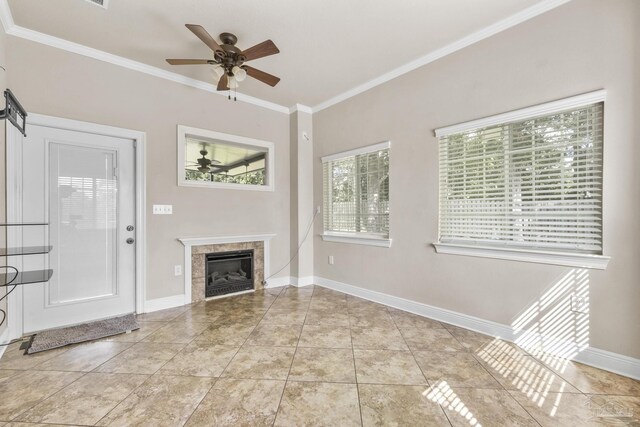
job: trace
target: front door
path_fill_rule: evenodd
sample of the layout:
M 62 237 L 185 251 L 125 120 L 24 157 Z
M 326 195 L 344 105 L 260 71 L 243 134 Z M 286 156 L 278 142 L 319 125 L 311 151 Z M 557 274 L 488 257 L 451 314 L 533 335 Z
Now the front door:
M 46 221 L 50 225 L 39 230 L 34 227 L 24 227 L 22 245 L 51 245 L 54 249 L 45 257 L 23 257 L 23 270 L 46 268 L 53 268 L 53 276 L 48 283 L 24 285 L 23 290 L 23 326 L 26 333 L 102 319 L 135 311 L 135 151 L 133 140 L 39 126 L 30 126 L 22 148 L 22 215 L 24 221 Z

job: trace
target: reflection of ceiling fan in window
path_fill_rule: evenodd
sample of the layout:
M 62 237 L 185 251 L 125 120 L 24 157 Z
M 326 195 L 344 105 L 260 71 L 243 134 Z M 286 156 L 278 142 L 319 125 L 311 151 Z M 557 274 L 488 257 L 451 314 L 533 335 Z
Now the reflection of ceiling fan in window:
M 199 152 L 202 157 L 198 158 L 194 161 L 187 161 L 186 169 L 192 171 L 197 171 L 203 173 L 215 174 L 226 173 L 230 170 L 243 166 L 245 167 L 245 173 L 248 172 L 248 167 L 253 164 L 266 158 L 266 153 L 260 153 L 252 157 L 244 159 L 225 165 L 221 164 L 223 162 L 213 159 L 207 158 L 208 152 L 205 147 L 204 144 Z
M 223 166 L 217 166 L 221 164 L 221 162 L 217 160 L 207 158 L 208 152 L 203 144 L 203 148 L 198 152 L 203 156 L 195 161 L 187 161 L 187 170 L 196 171 L 203 173 L 218 173 L 224 171 L 225 167 Z

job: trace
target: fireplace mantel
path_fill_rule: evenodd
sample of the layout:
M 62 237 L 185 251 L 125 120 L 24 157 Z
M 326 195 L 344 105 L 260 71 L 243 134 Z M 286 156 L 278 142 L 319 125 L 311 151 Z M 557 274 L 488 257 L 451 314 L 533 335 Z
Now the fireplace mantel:
M 255 235 L 228 236 L 206 237 L 191 237 L 177 238 L 185 247 L 189 246 L 215 244 L 238 243 L 256 241 L 262 241 L 266 242 L 276 236 L 276 234 L 259 234 Z
M 269 246 L 269 241 L 277 234 L 257 234 L 255 235 L 225 236 L 199 237 L 185 237 L 176 239 L 184 245 L 184 284 L 185 304 L 190 304 L 192 301 L 192 249 L 196 246 L 237 243 L 256 242 L 263 242 L 264 250 L 264 278 L 269 277 L 269 266 L 270 268 L 269 257 L 270 253 Z

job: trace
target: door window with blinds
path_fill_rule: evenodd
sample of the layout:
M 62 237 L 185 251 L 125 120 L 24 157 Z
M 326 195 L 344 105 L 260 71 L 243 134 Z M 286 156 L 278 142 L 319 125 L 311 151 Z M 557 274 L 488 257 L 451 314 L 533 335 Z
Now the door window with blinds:
M 440 212 L 439 229 L 440 243 L 449 243 L 526 250 L 597 255 L 602 255 L 603 109 L 603 102 L 595 102 L 523 118 L 521 114 L 513 115 L 519 119 L 479 127 L 461 126 L 458 131 L 439 132 L 440 190 Z
M 389 141 L 378 144 L 329 156 L 323 157 L 324 232 L 323 239 L 331 241 L 361 243 L 379 246 L 389 246 Z

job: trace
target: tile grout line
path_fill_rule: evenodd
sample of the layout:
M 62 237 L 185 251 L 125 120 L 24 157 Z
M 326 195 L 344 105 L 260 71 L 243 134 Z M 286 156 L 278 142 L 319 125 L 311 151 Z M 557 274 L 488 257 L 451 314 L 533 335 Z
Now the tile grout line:
M 146 379 L 137 387 L 134 388 L 131 392 L 116 404 L 102 417 L 93 425 L 100 425 L 100 422 L 107 417 L 116 409 L 138 389 L 142 387 L 147 382 L 152 378 L 153 374 L 149 375 L 150 374 L 146 374 L 148 375 Z
M 257 326 L 264 317 L 271 307 L 273 301 L 267 308 L 260 319 L 245 339 L 245 340 L 241 346 L 239 346 L 234 354 L 229 360 L 223 369 L 220 373 L 218 377 L 216 377 L 211 386 L 203 396 L 194 409 L 188 417 L 183 425 L 186 425 L 192 417 L 200 407 L 202 403 L 206 398 L 218 382 L 219 380 L 223 378 L 223 374 L 236 356 L 240 350 L 248 340 L 251 335 Z M 191 342 L 196 341 L 197 337 L 204 333 L 204 330 L 202 333 L 197 335 Z M 219 317 L 221 317 L 225 314 L 223 314 Z M 276 297 L 274 301 L 278 298 Z
M 501 390 L 505 392 L 509 397 L 511 399 L 516 402 L 516 404 L 524 410 L 524 412 L 528 414 L 530 418 L 534 420 L 538 425 L 542 427 L 542 425 L 535 416 L 534 416 L 516 399 L 512 396 L 511 391 L 502 385 L 498 379 L 490 370 L 483 366 L 478 359 L 478 357 L 475 352 L 470 352 L 474 358 L 489 374 L 495 381 L 499 383 L 502 388 Z M 458 339 L 455 336 L 453 337 Z
M 306 317 L 313 297 L 313 293 L 315 293 L 315 286 L 311 294 L 311 298 L 309 298 L 309 302 L 305 313 L 305 317 L 302 324 L 294 352 L 289 368 L 282 392 L 277 406 L 276 411 L 272 425 L 274 427 L 277 420 L 277 418 L 283 398 L 286 389 L 289 382 L 289 378 L 292 367 L 295 360 L 295 357 L 297 353 L 298 345 L 300 341 L 304 327 L 304 322 L 306 321 Z
M 176 353 L 176 354 L 159 367 L 157 371 L 148 378 L 150 378 L 154 375 L 158 374 L 162 369 L 188 346 L 197 340 L 195 339 L 210 327 L 208 326 L 204 330 L 194 336 L 193 339 L 186 344 L 179 350 Z M 199 400 L 197 404 L 193 410 L 182 425 L 183 427 L 189 420 L 212 389 L 218 381 L 219 377 L 213 380 L 211 385 L 203 395 L 203 397 Z M 179 317 L 186 313 L 186 309 L 185 312 L 170 321 L 170 323 L 175 321 Z M 165 374 L 166 377 L 170 375 Z M 218 317 L 214 318 L 217 320 Z M 194 305 L 199 305 L 198 303 Z
M 273 302 L 269 305 L 260 318 L 255 324 L 241 345 L 237 349 L 233 356 L 229 360 L 225 366 L 207 392 L 199 402 L 185 422 L 185 425 L 189 421 L 201 405 L 202 403 L 218 381 L 223 378 L 224 373 L 238 353 L 245 345 L 255 330 L 271 308 L 274 302 L 275 302 L 282 292 L 281 290 L 275 297 Z M 197 335 L 191 342 L 196 341 L 197 337 L 203 334 L 205 331 L 201 332 L 203 333 Z M 220 317 L 224 316 L 224 314 L 221 314 Z M 210 345 L 216 345 L 215 343 Z
M 90 372 L 80 372 L 83 374 L 68 384 L 56 391 L 51 393 L 32 405 L 27 409 L 21 412 L 17 415 L 9 420 L 8 422 L 20 422 L 15 420 L 23 415 L 27 412 L 31 410 L 36 406 L 48 399 L 52 397 L 66 388 L 79 380 L 88 374 Z M 37 371 L 40 372 L 79 372 L 77 371 Z M 26 372 L 28 371 L 23 371 Z
M 358 400 L 358 404 L 360 416 L 360 421 L 362 427 L 364 423 L 362 413 L 362 404 L 360 398 L 360 393 L 358 377 L 356 364 L 355 351 L 353 343 L 353 339 L 351 327 L 352 327 L 351 322 L 351 311 L 349 307 L 349 300 L 347 296 L 346 300 L 347 306 L 347 313 L 349 325 L 349 331 L 351 342 L 351 347 L 354 366 L 354 371 L 356 382 L 356 387 Z
M 469 352 L 479 365 L 498 383 L 501 388 L 499 390 L 503 391 L 525 411 L 529 416 L 532 419 L 541 427 L 543 427 L 538 420 L 516 399 L 512 396 L 509 390 L 507 390 L 491 371 L 484 366 L 478 359 L 478 357 L 475 350 Z M 447 329 L 448 331 L 459 344 L 464 348 L 462 341 Z M 488 343 L 493 341 L 490 337 Z M 483 389 L 481 388 L 473 388 L 476 389 Z
M 125 400 L 139 388 L 143 386 L 149 379 L 155 375 L 168 363 L 172 360 L 183 350 L 190 344 L 196 340 L 208 327 L 200 333 L 194 336 L 194 338 L 183 346 L 177 353 L 158 368 L 154 373 L 149 375 L 147 379 L 137 387 L 115 406 L 103 417 L 99 420 L 97 424 L 106 417 L 114 410 Z M 201 403 L 218 381 L 220 377 L 216 377 L 211 386 L 203 396 L 203 397 L 198 403 L 183 425 L 186 424 L 191 417 L 195 412 Z M 167 325 L 162 326 L 155 331 L 148 335 L 147 337 L 151 335 L 169 324 L 175 321 L 181 316 L 185 314 L 189 309 L 188 308 L 175 317 L 166 322 Z M 227 365 L 229 364 L 239 349 L 238 349 Z M 177 376 L 175 375 L 164 375 L 167 376 Z M 137 344 L 142 343 L 140 340 Z M 157 343 L 160 344 L 168 344 L 166 343 Z M 175 343 L 178 344 L 184 344 L 182 343 Z
M 41 403 L 61 392 L 89 374 L 92 373 L 101 373 L 94 370 L 110 360 L 121 354 L 125 351 L 133 347 L 136 343 L 132 343 L 132 344 L 105 361 L 92 370 L 90 371 L 71 371 L 49 370 L 36 369 L 41 365 L 59 357 L 73 349 L 71 348 L 67 349 L 58 355 L 34 365 L 30 370 L 21 370 L 21 372 L 27 372 L 31 371 L 40 372 L 71 372 L 82 373 L 82 375 L 62 388 L 43 398 L 30 407 L 13 418 L 10 422 L 14 421 L 18 418 L 34 408 Z M 134 390 L 122 400 L 117 403 L 105 416 L 107 415 L 134 391 L 139 387 L 139 386 L 134 388 Z M 101 341 L 102 339 L 89 341 L 90 342 L 109 342 L 107 341 Z M 151 375 L 149 375 L 147 379 L 140 384 L 141 385 L 145 383 Z M 106 374 L 115 374 L 113 373 L 103 373 Z M 104 418 L 103 416 L 98 422 Z
M 94 424 L 98 426 L 100 422 L 111 414 L 115 410 L 127 399 L 137 390 L 144 386 L 168 361 L 162 365 L 154 372 L 150 374 L 134 374 L 137 375 L 147 375 L 147 377 L 139 386 L 134 388 L 125 398 L 121 400 L 99 420 Z M 165 325 L 160 327 L 142 339 L 126 349 L 125 351 L 130 349 L 139 344 L 144 344 L 143 340 L 154 333 L 168 325 L 179 317 L 189 309 L 185 310 L 175 317 L 168 320 Z M 178 353 L 188 345 L 187 342 L 178 352 Z M 95 368 L 93 372 L 101 366 L 108 362 L 108 361 Z M 126 374 L 134 375 L 130 373 L 122 373 Z M 158 344 L 166 344 L 164 343 L 155 343 Z M 170 360 L 172 360 L 175 354 Z
M 263 314 L 260 318 L 260 319 L 251 330 L 243 342 L 238 348 L 236 352 L 233 356 L 229 361 L 218 377 L 219 378 L 223 378 L 223 376 L 226 370 L 231 363 L 235 358 L 239 352 L 245 345 L 249 339 L 260 323 L 264 318 L 277 298 L 277 296 L 273 303 L 269 304 L 269 305 Z
M 54 372 L 81 373 L 82 375 L 53 393 L 44 397 L 24 411 L 23 411 L 9 421 L 12 422 L 48 399 L 52 397 L 61 392 L 89 374 L 90 373 L 94 373 L 93 370 L 89 371 L 75 371 L 53 370 L 41 370 L 35 369 L 39 366 L 45 363 L 57 358 L 73 349 L 69 348 L 62 352 L 58 355 L 44 361 L 36 365 L 30 370 L 20 371 L 23 372 Z M 111 357 L 107 361 L 115 357 L 133 346 L 132 345 L 125 348 L 121 351 Z M 88 342 L 103 342 L 98 340 Z M 97 366 L 101 366 L 101 364 Z
M 422 369 L 415 356 L 412 349 L 409 345 L 400 328 L 397 324 L 395 319 L 391 313 L 388 307 L 386 307 L 386 310 L 398 332 L 401 336 L 405 344 L 409 350 L 416 365 L 419 369 L 425 380 L 428 388 L 431 388 L 432 386 L 429 380 Z M 451 427 L 453 427 L 453 425 L 442 405 L 438 403 L 440 409 L 449 423 Z

